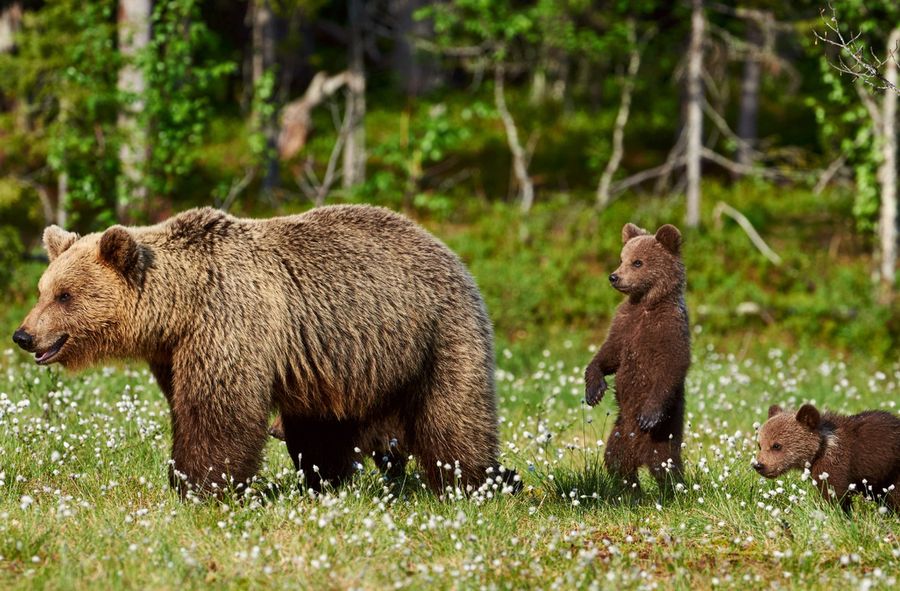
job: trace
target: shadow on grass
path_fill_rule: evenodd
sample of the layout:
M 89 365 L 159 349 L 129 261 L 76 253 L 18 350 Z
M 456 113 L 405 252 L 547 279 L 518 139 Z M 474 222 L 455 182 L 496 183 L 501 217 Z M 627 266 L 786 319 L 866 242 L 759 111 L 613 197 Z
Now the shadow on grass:
M 599 460 L 590 460 L 583 466 L 561 467 L 544 474 L 537 474 L 541 488 L 560 502 L 587 507 L 619 507 L 660 505 L 674 505 L 690 500 L 694 480 L 691 474 L 686 473 L 679 481 L 673 474 L 661 485 L 642 470 L 638 482 L 627 482 L 610 475 Z

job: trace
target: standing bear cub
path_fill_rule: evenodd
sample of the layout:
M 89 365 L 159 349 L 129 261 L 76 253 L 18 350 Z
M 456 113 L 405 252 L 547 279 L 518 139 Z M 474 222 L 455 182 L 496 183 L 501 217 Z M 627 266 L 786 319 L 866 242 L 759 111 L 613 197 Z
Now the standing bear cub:
M 190 210 L 163 223 L 147 227 L 116 227 L 82 237 L 51 225 L 43 235 L 50 263 L 39 283 L 40 299 L 13 337 L 17 344 L 36 355 L 36 362 L 77 368 L 109 358 L 146 359 L 170 406 L 173 436 L 172 483 L 184 492 L 183 482 L 207 494 L 252 477 L 259 467 L 271 410 L 280 412 L 288 452 L 312 488 L 320 489 L 324 480 L 336 484 L 351 475 L 360 450 L 391 459 L 395 470 L 411 454 L 416 456 L 429 484 L 436 492 L 453 483 L 477 486 L 499 465 L 492 327 L 478 288 L 460 260 L 446 246 L 406 218 L 384 209 L 366 206 L 322 207 L 301 215 L 263 220 L 239 219 L 210 208 Z
M 607 387 L 605 375 L 616 374 L 615 395 L 619 413 L 608 441 L 605 456 L 606 465 L 612 475 L 637 487 L 637 469 L 646 465 L 661 485 L 669 471 L 678 480 L 682 473 L 681 449 L 684 409 L 684 382 L 691 361 L 689 321 L 684 298 L 685 270 L 681 257 L 681 234 L 673 225 L 663 225 L 653 236 L 629 222 L 622 230 L 623 247 L 620 267 L 608 277 L 611 285 L 628 297 L 616 310 L 607 338 L 585 372 L 587 403 L 593 406 L 601 400 Z
M 767 421 L 759 430 L 759 454 L 753 464 L 755 471 L 768 478 L 775 478 L 792 469 L 809 469 L 811 476 L 826 499 L 838 499 L 845 510 L 850 510 L 852 493 L 863 494 L 869 497 L 884 498 L 895 511 L 900 510 L 900 419 L 886 411 L 868 411 L 851 416 L 847 416 L 826 412 L 821 414 L 815 406 L 806 403 L 796 413 L 783 411 L 777 404 L 769 408 Z

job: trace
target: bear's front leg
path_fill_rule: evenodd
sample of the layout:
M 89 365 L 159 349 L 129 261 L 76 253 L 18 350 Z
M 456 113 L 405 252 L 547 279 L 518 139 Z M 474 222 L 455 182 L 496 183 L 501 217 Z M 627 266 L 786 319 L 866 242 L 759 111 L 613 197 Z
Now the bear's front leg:
M 585 400 L 589 406 L 594 406 L 600 402 L 608 387 L 605 377 L 600 373 L 598 367 L 594 364 L 590 364 L 586 370 L 585 375 Z
M 618 347 L 611 339 L 607 339 L 585 370 L 585 400 L 589 406 L 594 406 L 600 402 L 608 387 L 605 379 L 606 375 L 614 374 L 618 368 Z
M 173 439 L 169 482 L 184 496 L 190 489 L 202 495 L 220 495 L 227 489 L 242 489 L 258 470 L 263 448 L 267 440 L 268 414 L 267 390 L 253 378 L 234 366 L 224 367 L 223 373 L 181 371 L 175 366 L 171 407 Z

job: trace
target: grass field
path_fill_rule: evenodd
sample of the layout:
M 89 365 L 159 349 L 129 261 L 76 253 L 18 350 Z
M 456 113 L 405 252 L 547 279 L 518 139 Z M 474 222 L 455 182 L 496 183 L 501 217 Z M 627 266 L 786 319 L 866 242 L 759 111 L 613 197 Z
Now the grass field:
M 612 422 L 612 396 L 591 410 L 582 404 L 581 370 L 591 354 L 580 343 L 552 342 L 542 351 L 499 351 L 498 381 L 504 461 L 520 471 L 526 488 L 514 497 L 499 492 L 440 500 L 422 488 L 411 469 L 405 481 L 384 484 L 368 459 L 352 483 L 317 499 L 301 491 L 282 443 L 272 440 L 252 495 L 223 502 L 182 502 L 169 490 L 165 474 L 169 443 L 168 408 L 147 370 L 141 366 L 104 368 L 73 376 L 38 367 L 18 352 L 4 351 L 0 365 L 0 588 L 306 588 L 423 589 L 517 588 L 568 589 L 593 588 L 890 588 L 900 577 L 900 518 L 858 498 L 851 518 L 824 502 L 798 473 L 776 481 L 761 480 L 748 466 L 755 451 L 755 429 L 771 402 L 794 406 L 808 400 L 841 411 L 894 407 L 900 391 L 900 363 L 880 370 L 860 359 L 844 359 L 813 348 L 802 352 L 716 343 L 698 334 L 688 386 L 687 477 L 686 487 L 665 497 L 647 477 L 642 498 L 632 501 L 606 479 L 602 467 L 603 441 Z

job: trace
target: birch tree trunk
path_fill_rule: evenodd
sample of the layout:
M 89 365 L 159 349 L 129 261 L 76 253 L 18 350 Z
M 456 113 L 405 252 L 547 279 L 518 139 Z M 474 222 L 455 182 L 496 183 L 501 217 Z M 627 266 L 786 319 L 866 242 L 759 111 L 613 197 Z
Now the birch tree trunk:
M 276 46 L 274 17 L 269 0 L 254 0 L 250 6 L 252 26 L 252 76 L 253 88 L 258 88 L 267 72 L 272 71 L 273 76 L 276 63 Z M 253 118 L 257 130 L 262 133 L 265 139 L 265 150 L 263 156 L 264 175 L 262 185 L 263 192 L 269 194 L 278 186 L 279 170 L 276 148 L 279 131 L 275 109 L 273 108 L 254 113 Z M 265 100 L 270 103 L 274 102 L 275 94 L 274 90 Z
M 885 303 L 892 300 L 895 291 L 898 235 L 897 226 L 898 207 L 897 209 L 897 93 L 886 90 L 884 94 L 881 112 L 882 163 L 879 170 L 880 198 L 879 242 L 880 246 L 879 273 L 881 287 L 880 300 Z M 885 63 L 885 80 L 896 87 L 898 79 L 898 67 L 895 53 L 900 42 L 900 27 L 895 27 L 888 38 L 886 55 L 890 56 Z
M 632 21 L 629 25 L 629 41 L 632 47 L 620 97 L 620 104 L 614 127 L 611 156 L 600 179 L 596 195 L 598 208 L 604 208 L 610 203 L 610 186 L 612 179 L 620 164 L 623 154 L 624 129 L 629 117 L 632 96 L 635 80 L 641 63 L 641 54 L 635 36 L 634 25 Z
M 362 0 L 348 0 L 350 28 L 348 99 L 350 106 L 347 114 L 350 118 L 349 132 L 344 143 L 343 154 L 343 173 L 342 184 L 344 188 L 349 188 L 364 182 L 366 157 L 364 124 L 366 108 L 365 90 L 366 84 L 364 65 L 364 44 L 363 31 L 364 5 Z
M 520 206 L 523 213 L 528 213 L 534 201 L 534 192 L 533 183 L 527 171 L 527 155 L 519 139 L 518 132 L 515 122 L 508 109 L 505 99 L 504 79 L 505 75 L 503 67 L 499 65 L 495 67 L 495 85 L 494 89 L 495 105 L 501 118 L 506 134 L 509 148 L 512 156 L 513 166 L 513 172 L 519 188 Z
M 135 63 L 137 56 L 149 45 L 151 30 L 152 0 L 120 0 L 118 16 L 118 35 L 119 49 L 124 62 L 118 76 L 118 90 L 129 99 L 122 105 L 118 119 L 118 126 L 122 135 L 122 142 L 119 153 L 122 171 L 118 184 L 116 207 L 117 219 L 124 223 L 129 222 L 129 210 L 136 204 L 143 205 L 147 197 L 147 189 L 144 182 L 143 171 L 147 156 L 148 147 L 146 134 L 137 121 L 144 108 L 144 95 L 146 83 L 143 73 Z M 60 193 L 60 203 L 64 199 Z
M 0 54 L 8 52 L 14 49 L 15 45 L 15 36 L 21 27 L 23 12 L 21 2 L 16 1 L 10 4 L 4 8 L 0 9 Z
M 691 22 L 691 37 L 688 56 L 687 81 L 687 113 L 686 178 L 687 182 L 686 226 L 690 228 L 698 228 L 700 219 L 700 190 L 702 147 L 702 104 L 703 100 L 702 69 L 704 34 L 705 23 L 702 0 L 693 0 L 693 6 Z

